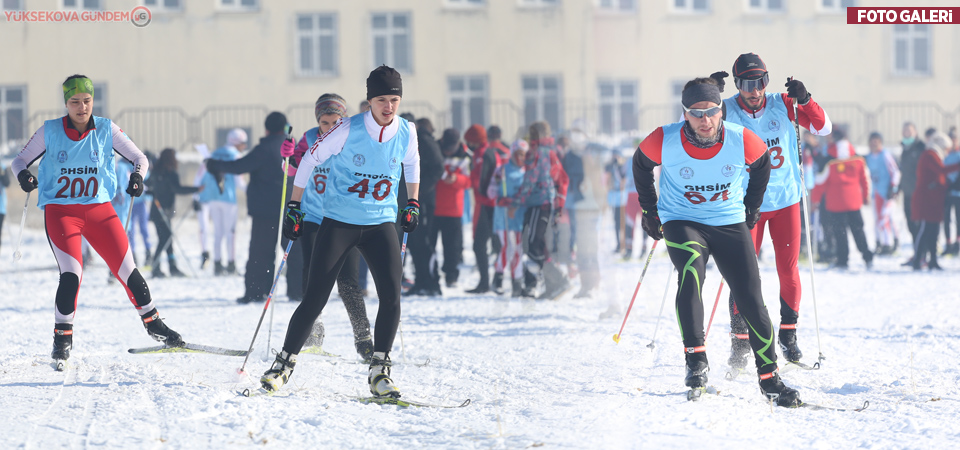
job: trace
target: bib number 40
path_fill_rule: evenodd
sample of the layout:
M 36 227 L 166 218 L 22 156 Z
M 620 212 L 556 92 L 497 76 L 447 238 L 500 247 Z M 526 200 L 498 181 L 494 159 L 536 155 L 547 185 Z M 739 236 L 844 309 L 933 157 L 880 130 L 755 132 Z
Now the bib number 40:
M 724 190 L 716 193 L 708 200 L 706 198 L 702 193 L 694 191 L 689 191 L 684 194 L 684 197 L 693 204 L 700 204 L 709 201 L 711 202 L 716 201 L 724 201 L 728 200 L 728 196 L 729 194 L 728 190 Z
M 372 190 L 370 188 L 371 179 L 365 178 L 359 182 L 347 189 L 350 192 L 357 193 L 360 199 L 365 198 L 369 192 L 375 200 L 380 201 L 385 199 L 390 194 L 392 187 L 392 182 L 388 179 L 383 179 L 374 184 Z

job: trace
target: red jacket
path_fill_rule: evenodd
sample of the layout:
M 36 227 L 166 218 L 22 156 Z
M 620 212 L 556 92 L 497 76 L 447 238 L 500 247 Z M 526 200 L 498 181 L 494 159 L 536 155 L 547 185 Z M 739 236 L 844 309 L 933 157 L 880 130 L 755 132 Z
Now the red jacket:
M 917 178 L 916 187 L 912 195 L 911 210 L 911 219 L 915 221 L 922 221 L 941 222 L 944 218 L 944 207 L 947 188 L 946 175 L 960 169 L 960 165 L 953 165 L 945 167 L 939 153 L 935 150 L 927 149 L 919 157 L 916 174 Z
M 817 183 L 811 194 L 811 201 L 815 204 L 819 203 L 822 197 L 826 197 L 825 202 L 826 209 L 831 212 L 842 212 L 859 211 L 868 200 L 870 189 L 866 163 L 863 157 L 854 154 L 852 147 L 848 141 L 843 140 L 832 145 L 828 151 L 831 155 L 839 158 L 830 161 L 817 178 Z
M 491 207 L 495 206 L 495 200 L 486 196 L 486 190 L 487 184 L 495 170 L 505 164 L 509 159 L 510 151 L 498 141 L 486 144 L 474 152 L 474 156 L 473 167 L 470 174 L 474 197 L 477 201 L 477 207 L 481 206 L 487 206 Z
M 444 217 L 462 217 L 464 210 L 464 191 L 471 186 L 471 178 L 469 175 L 469 158 L 465 157 L 449 157 L 444 160 L 444 166 L 445 172 L 441 180 L 437 182 L 436 189 L 436 201 L 435 216 Z M 454 180 L 451 184 L 446 182 L 452 178 Z

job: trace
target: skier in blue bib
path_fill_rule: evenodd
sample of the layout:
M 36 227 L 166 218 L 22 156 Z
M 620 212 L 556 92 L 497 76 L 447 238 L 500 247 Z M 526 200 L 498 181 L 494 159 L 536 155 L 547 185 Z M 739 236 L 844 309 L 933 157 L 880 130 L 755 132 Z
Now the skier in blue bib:
M 399 241 L 395 226 L 398 208 L 396 194 L 402 169 L 406 182 L 408 201 L 400 216 L 400 227 L 409 234 L 417 227 L 419 212 L 419 154 L 415 126 L 397 115 L 402 93 L 401 76 L 393 67 L 381 66 L 371 72 L 367 80 L 367 98 L 372 106 L 370 111 L 342 119 L 316 141 L 300 162 L 291 199 L 284 217 L 283 232 L 291 240 L 297 239 L 302 231 L 304 216 L 301 206 L 304 191 L 315 167 L 330 161 L 323 202 L 323 219 L 315 237 L 314 252 L 303 300 L 291 318 L 282 350 L 271 367 L 261 378 L 263 389 L 274 392 L 288 381 L 296 363 L 296 358 L 311 332 L 312 326 L 326 304 L 338 274 L 350 250 L 357 247 L 369 266 L 380 299 L 374 334 L 374 351 L 369 368 L 368 385 L 374 396 L 400 397 L 400 393 L 391 378 L 391 363 L 389 355 L 399 325 L 402 266 Z
M 704 339 L 702 288 L 708 260 L 712 255 L 720 272 L 729 285 L 741 314 L 749 327 L 749 342 L 755 354 L 761 392 L 781 406 L 795 407 L 801 404 L 797 391 L 784 385 L 778 376 L 773 327 L 762 298 L 759 270 L 750 231 L 756 224 L 770 172 L 770 156 L 763 141 L 755 134 L 738 125 L 721 120 L 721 99 L 717 81 L 711 78 L 698 78 L 688 82 L 681 93 L 685 121 L 659 127 L 642 141 L 633 158 L 633 170 L 639 202 L 643 210 L 642 229 L 655 240 L 664 239 L 671 259 L 679 274 L 676 308 L 686 360 L 686 383 L 694 397 L 705 389 L 709 370 Z M 658 194 L 654 184 L 653 169 L 662 164 Z

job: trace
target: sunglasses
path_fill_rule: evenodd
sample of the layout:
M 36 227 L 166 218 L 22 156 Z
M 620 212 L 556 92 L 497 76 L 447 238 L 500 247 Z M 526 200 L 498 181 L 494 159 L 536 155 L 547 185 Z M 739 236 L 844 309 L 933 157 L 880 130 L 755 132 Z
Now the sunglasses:
M 765 88 L 769 82 L 769 73 L 764 73 L 762 77 L 757 79 L 749 79 L 735 78 L 735 84 L 739 90 L 747 92 L 752 92 L 755 90 L 759 91 L 765 89 Z
M 712 117 L 720 113 L 722 110 L 720 106 L 713 107 L 705 109 L 689 109 L 683 106 L 684 112 L 691 114 L 694 118 Z

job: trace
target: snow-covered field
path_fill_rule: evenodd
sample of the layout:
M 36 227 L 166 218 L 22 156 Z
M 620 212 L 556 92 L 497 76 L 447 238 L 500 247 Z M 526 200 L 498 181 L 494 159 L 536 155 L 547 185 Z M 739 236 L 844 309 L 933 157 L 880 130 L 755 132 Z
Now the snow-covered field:
M 272 359 L 267 347 L 279 348 L 294 303 L 279 295 L 270 333 L 269 314 L 248 366 L 249 378 L 236 375 L 243 358 L 196 354 L 132 355 L 126 349 L 153 345 L 118 284 L 107 284 L 106 268 L 100 260 L 87 267 L 80 294 L 72 364 L 64 374 L 50 368 L 54 296 L 59 276 L 41 229 L 27 229 L 21 263 L 11 264 L 20 213 L 12 207 L 3 236 L 0 280 L 0 448 L 207 448 L 240 447 L 295 448 L 591 448 L 952 448 L 958 437 L 960 357 L 960 259 L 945 259 L 943 273 L 915 273 L 899 265 L 910 253 L 878 259 L 874 271 L 865 271 L 854 248 L 849 272 L 817 270 L 816 284 L 824 368 L 818 371 L 791 370 L 782 376 L 808 402 L 849 409 L 869 401 L 870 407 L 862 413 L 771 408 L 761 395 L 753 375 L 725 381 L 729 331 L 725 292 L 708 340 L 712 384 L 721 394 L 690 403 L 684 396 L 682 347 L 672 308 L 667 305 L 653 351 L 646 345 L 651 342 L 670 265 L 664 253 L 655 255 L 619 345 L 613 342 L 643 264 L 614 262 L 608 235 L 602 238 L 603 289 L 595 298 L 545 302 L 463 294 L 477 278 L 468 267 L 459 287 L 443 298 L 410 297 L 403 300 L 403 352 L 396 339 L 394 377 L 405 397 L 451 405 L 470 398 L 473 404 L 461 409 L 412 409 L 361 404 L 345 396 L 366 394 L 366 366 L 315 355 L 302 355 L 290 383 L 275 397 L 243 398 L 236 392 L 253 385 Z M 246 350 L 263 304 L 239 305 L 233 300 L 242 294 L 241 277 L 215 278 L 207 274 L 200 278 L 148 280 L 162 317 L 191 342 Z M 354 355 L 350 327 L 341 304 L 334 298 L 324 313 L 327 335 L 324 349 L 350 358 Z M 808 271 L 803 265 L 804 297 L 799 341 L 809 363 L 816 361 L 818 345 Z M 770 251 L 761 262 L 765 299 L 776 324 L 778 315 L 776 274 Z M 181 234 L 195 265 L 199 256 L 190 219 Z M 242 220 L 238 240 L 239 260 L 244 262 L 248 223 Z M 713 300 L 720 280 L 714 269 L 706 281 L 706 298 Z M 373 295 L 366 304 L 371 317 L 377 312 Z

